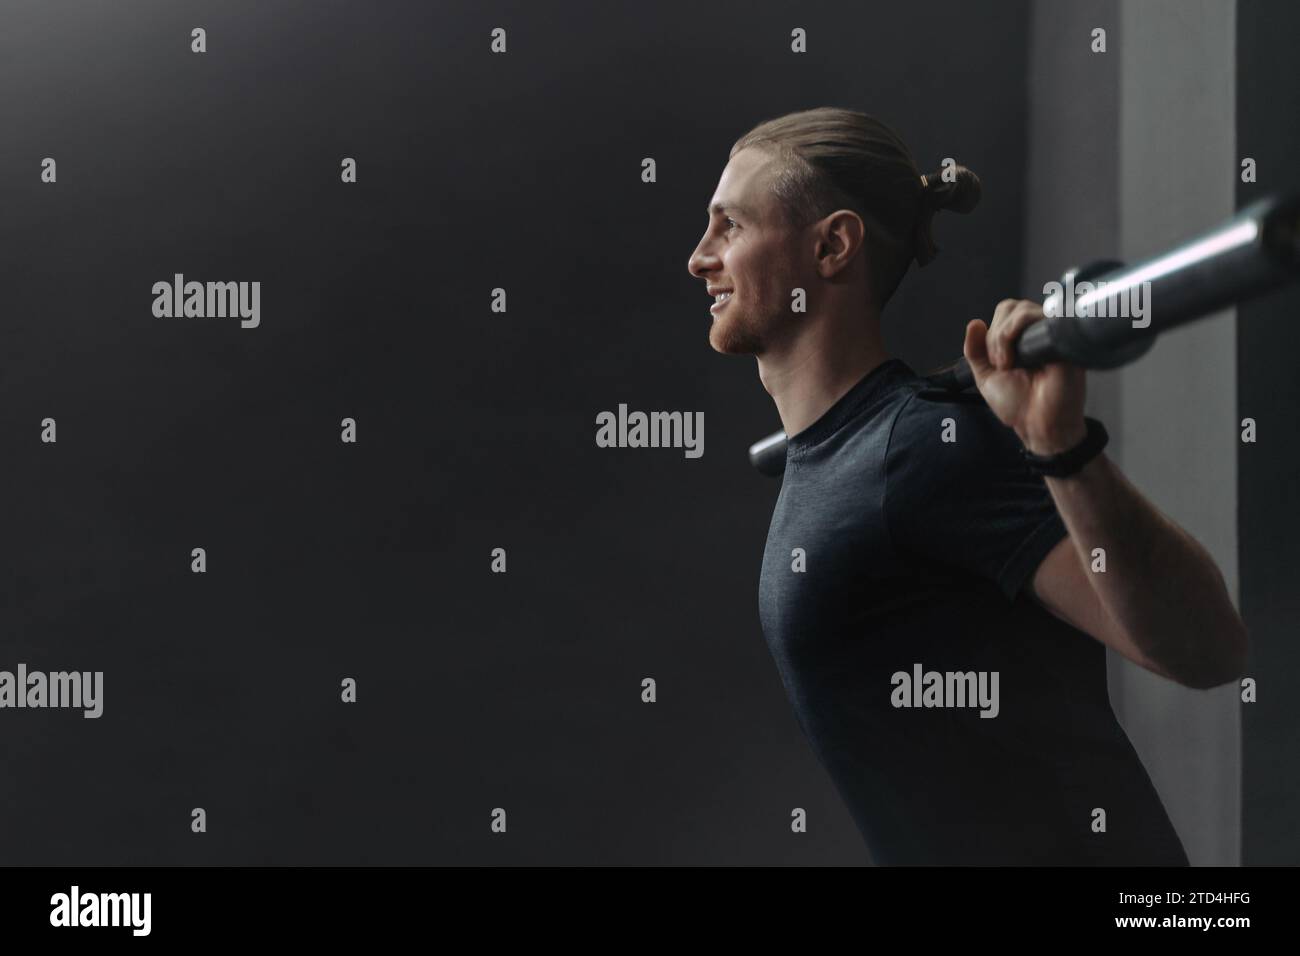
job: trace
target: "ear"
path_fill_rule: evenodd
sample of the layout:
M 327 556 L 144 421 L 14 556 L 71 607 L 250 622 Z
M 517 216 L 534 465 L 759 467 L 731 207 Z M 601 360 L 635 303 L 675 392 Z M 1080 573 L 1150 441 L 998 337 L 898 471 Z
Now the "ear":
M 830 214 L 817 224 L 817 253 L 819 273 L 827 279 L 848 267 L 863 246 L 865 234 L 865 226 L 860 216 L 852 210 L 840 209 Z

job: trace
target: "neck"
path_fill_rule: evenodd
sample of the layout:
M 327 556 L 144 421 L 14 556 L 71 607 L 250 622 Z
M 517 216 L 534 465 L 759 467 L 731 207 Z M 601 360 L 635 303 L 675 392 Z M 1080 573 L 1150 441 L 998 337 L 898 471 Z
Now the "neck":
M 766 391 L 772 396 L 787 436 L 793 437 L 815 422 L 860 380 L 888 358 L 880 335 L 878 315 L 865 316 L 860 313 L 854 316 L 811 318 L 793 340 L 764 350 L 758 357 L 759 377 Z

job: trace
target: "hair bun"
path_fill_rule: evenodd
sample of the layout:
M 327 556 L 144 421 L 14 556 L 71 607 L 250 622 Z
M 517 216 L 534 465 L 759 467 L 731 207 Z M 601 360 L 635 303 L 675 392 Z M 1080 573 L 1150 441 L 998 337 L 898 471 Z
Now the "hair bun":
M 917 219 L 914 249 L 914 256 L 920 265 L 924 266 L 934 259 L 939 250 L 933 241 L 932 222 L 935 213 L 942 208 L 965 214 L 973 210 L 981 198 L 982 188 L 978 176 L 970 169 L 961 165 L 948 167 L 952 172 L 952 181 L 945 181 L 942 171 L 927 174 L 918 180 L 921 206 Z

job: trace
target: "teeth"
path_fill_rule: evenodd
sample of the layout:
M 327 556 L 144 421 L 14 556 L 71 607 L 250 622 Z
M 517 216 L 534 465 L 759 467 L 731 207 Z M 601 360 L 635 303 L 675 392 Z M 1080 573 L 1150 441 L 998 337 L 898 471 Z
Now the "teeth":
M 730 297 L 731 293 L 721 293 L 714 297 L 716 302 L 721 302 L 725 300 Z

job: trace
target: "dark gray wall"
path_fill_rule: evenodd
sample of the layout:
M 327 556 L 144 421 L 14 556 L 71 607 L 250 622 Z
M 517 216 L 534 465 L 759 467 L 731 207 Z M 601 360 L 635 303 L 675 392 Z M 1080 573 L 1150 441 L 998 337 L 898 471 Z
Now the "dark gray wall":
M 506 4 L 169 2 L 131 4 L 8 2 L 0 15 L 0 267 L 5 299 L 0 438 L 5 453 L 0 666 L 105 671 L 105 714 L 98 722 L 55 711 L 0 714 L 0 863 L 865 863 L 859 835 L 796 725 L 758 627 L 756 578 L 776 487 L 747 468 L 745 447 L 780 424 L 752 363 L 709 349 L 707 298 L 685 269 L 731 142 L 759 119 L 822 104 L 861 107 L 896 125 L 925 169 L 952 155 L 984 177 L 986 199 L 976 214 L 939 223 L 940 259 L 906 283 L 887 314 L 887 341 L 918 368 L 959 356 L 963 324 L 1017 287 L 1025 149 L 1025 5 L 658 4 Z M 151 284 L 178 271 L 198 280 L 261 280 L 263 324 L 153 318 Z M 705 454 L 595 447 L 595 415 L 623 402 L 635 409 L 704 411 Z M 342 157 L 358 158 L 360 183 L 338 183 Z M 489 55 L 489 31 L 506 27 L 510 53 Z M 339 444 L 342 417 L 358 419 L 358 445 Z M 793 27 L 808 29 L 810 54 L 788 52 Z M 360 681 L 356 706 L 337 701 L 344 676 Z M 793 806 L 808 809 L 809 834 L 788 832 Z M 492 807 L 510 814 L 504 839 L 487 830 Z M 208 549 L 208 574 L 189 573 L 190 548 Z M 489 552 L 508 548 L 509 573 L 489 574 Z M 639 703 L 644 676 L 658 679 L 659 704 Z M 58 444 L 38 442 L 43 417 L 58 419 Z M 190 833 L 190 808 L 207 809 L 209 833 Z M 45 156 L 59 160 L 56 186 L 37 179 Z M 189 52 L 192 27 L 208 30 L 208 54 Z M 495 286 L 508 288 L 508 313 L 488 311 Z M 639 181 L 644 156 L 658 160 L 658 184 Z
M 1236 457 L 1239 491 L 1241 610 L 1252 636 L 1250 674 L 1258 683 L 1258 702 L 1242 705 L 1244 746 L 1243 861 L 1249 865 L 1295 865 L 1300 862 L 1300 830 L 1295 823 L 1300 800 L 1300 707 L 1300 650 L 1295 622 L 1300 621 L 1300 496 L 1300 451 L 1295 440 L 1300 399 L 1300 377 L 1296 373 L 1296 358 L 1300 353 L 1300 291 L 1294 287 L 1239 307 L 1236 334 L 1238 423 L 1248 416 L 1257 422 L 1257 442 L 1240 444 Z M 1236 95 L 1238 160 L 1249 156 L 1258 162 L 1258 178 L 1255 184 L 1236 183 L 1236 199 L 1243 205 L 1272 192 L 1300 190 L 1294 159 L 1300 152 L 1300 84 L 1297 80 L 1294 40 L 1300 33 L 1300 7 L 1291 3 L 1238 3 L 1236 40 L 1238 67 Z

